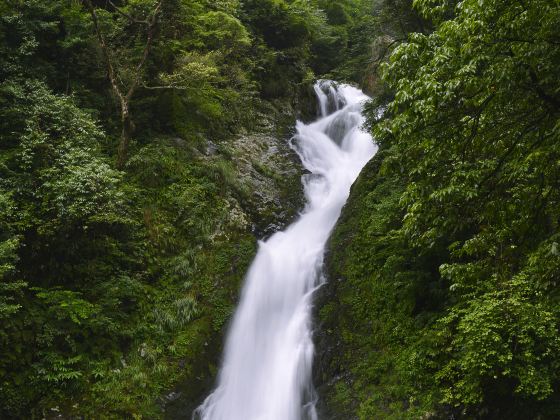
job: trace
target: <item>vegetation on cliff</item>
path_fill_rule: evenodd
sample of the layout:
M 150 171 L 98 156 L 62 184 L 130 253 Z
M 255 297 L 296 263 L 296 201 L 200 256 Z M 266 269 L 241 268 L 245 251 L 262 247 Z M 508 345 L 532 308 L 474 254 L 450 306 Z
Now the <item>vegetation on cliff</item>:
M 560 276 L 559 227 L 560 80 L 557 73 L 560 62 L 560 8 L 556 1 L 473 1 L 451 2 L 419 0 L 414 4 L 423 17 L 432 22 L 433 30 L 408 34 L 408 40 L 397 47 L 381 71 L 392 98 L 380 109 L 372 105 L 370 124 L 381 151 L 357 183 L 331 243 L 330 268 L 334 299 L 320 309 L 330 344 L 343 352 L 326 358 L 328 390 L 331 413 L 345 413 L 339 418 L 443 418 L 550 419 L 560 417 L 560 332 L 560 303 L 556 285 Z

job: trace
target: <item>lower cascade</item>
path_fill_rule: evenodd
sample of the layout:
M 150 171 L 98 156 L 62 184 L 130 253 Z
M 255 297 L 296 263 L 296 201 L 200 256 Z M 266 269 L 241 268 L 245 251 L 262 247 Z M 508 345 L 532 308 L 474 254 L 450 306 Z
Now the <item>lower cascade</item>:
M 217 388 L 194 412 L 193 419 L 210 420 L 317 420 L 316 399 L 311 378 L 314 351 L 311 314 L 313 292 L 323 283 L 322 268 L 324 249 L 329 236 L 349 195 L 350 188 L 364 166 L 377 151 L 371 136 L 360 129 L 363 123 L 362 108 L 368 97 L 357 88 L 328 81 L 319 81 L 315 86 L 321 117 L 309 125 L 297 121 L 297 133 L 292 140 L 292 146 L 298 154 L 307 173 L 302 178 L 305 193 L 306 205 L 299 218 L 283 231 L 278 232 L 260 244 L 258 252 L 248 272 L 238 308 L 233 319 L 226 343 L 223 364 L 219 375 Z

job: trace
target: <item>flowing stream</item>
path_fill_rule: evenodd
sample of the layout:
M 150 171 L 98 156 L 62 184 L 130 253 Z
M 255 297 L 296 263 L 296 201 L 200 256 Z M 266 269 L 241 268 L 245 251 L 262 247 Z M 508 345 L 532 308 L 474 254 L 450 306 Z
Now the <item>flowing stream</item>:
M 323 283 L 322 267 L 325 245 L 347 199 L 352 184 L 363 167 L 375 153 L 376 149 L 369 134 L 360 129 L 364 121 L 361 110 L 367 96 L 356 88 L 327 81 L 319 81 L 315 86 L 321 114 L 317 121 L 307 125 L 297 121 L 297 133 L 291 142 L 308 173 L 302 177 L 306 200 L 306 205 L 297 221 L 260 244 L 259 250 L 248 272 L 243 292 L 227 338 L 223 363 L 215 390 L 194 413 L 193 418 L 207 420 L 315 420 L 317 416 L 315 409 L 316 398 L 311 381 L 313 353 L 311 309 L 313 292 Z

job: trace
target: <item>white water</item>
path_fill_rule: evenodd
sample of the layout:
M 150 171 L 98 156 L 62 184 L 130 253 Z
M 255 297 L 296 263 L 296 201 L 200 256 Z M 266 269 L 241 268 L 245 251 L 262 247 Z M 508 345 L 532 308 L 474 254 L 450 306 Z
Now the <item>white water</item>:
M 363 167 L 376 151 L 370 136 L 360 129 L 363 122 L 361 111 L 367 96 L 352 87 L 321 80 L 315 87 L 322 116 L 315 122 L 308 125 L 298 122 L 293 144 L 305 168 L 310 172 L 302 178 L 307 204 L 298 220 L 282 232 L 278 232 L 260 244 L 258 252 L 247 275 L 239 306 L 233 320 L 226 344 L 224 359 L 217 388 L 194 413 L 193 417 L 205 420 L 316 420 L 315 397 L 311 381 L 313 354 L 311 310 L 313 292 L 323 281 L 321 273 L 325 244 L 349 195 L 350 187 Z

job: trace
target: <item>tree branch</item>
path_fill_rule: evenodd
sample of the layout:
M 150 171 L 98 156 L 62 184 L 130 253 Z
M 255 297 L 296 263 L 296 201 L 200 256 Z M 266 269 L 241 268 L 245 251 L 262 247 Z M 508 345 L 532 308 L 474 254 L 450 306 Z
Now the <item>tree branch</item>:
M 164 0 L 160 0 L 156 6 L 149 22 L 147 39 L 141 60 L 136 67 L 136 73 L 133 82 L 130 87 L 126 96 L 127 100 L 131 98 L 140 80 L 141 76 L 141 71 L 146 61 L 150 51 L 157 22 L 158 15 L 161 8 Z
M 122 103 L 125 99 L 120 89 L 110 55 L 110 51 L 99 25 L 99 20 L 97 14 L 93 5 L 90 0 L 84 0 L 84 1 L 90 12 L 95 31 L 104 57 L 106 62 L 107 69 L 110 82 L 115 93 L 118 97 L 122 106 Z
M 126 13 L 114 4 L 112 0 L 108 0 L 109 4 L 114 8 L 114 10 L 122 16 L 134 23 L 149 24 L 148 20 L 138 20 L 132 16 Z
M 118 150 L 117 166 L 122 167 L 126 162 L 128 147 L 130 140 L 130 136 L 134 128 L 134 125 L 130 115 L 130 111 L 129 107 L 130 101 L 143 76 L 143 70 L 151 49 L 159 13 L 164 1 L 165 0 L 159 0 L 154 9 L 150 17 L 143 21 L 139 21 L 131 17 L 115 6 L 111 0 L 109 2 L 119 14 L 136 23 L 148 24 L 146 43 L 140 61 L 135 67 L 134 75 L 125 95 L 122 90 L 118 80 L 119 76 L 115 69 L 111 56 L 110 49 L 99 24 L 99 19 L 95 8 L 90 0 L 82 0 L 90 12 L 98 41 L 106 62 L 108 76 L 113 90 L 118 98 L 120 103 L 121 130 L 121 138 Z

